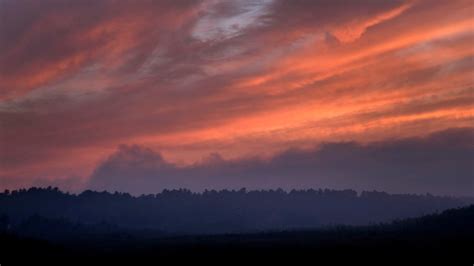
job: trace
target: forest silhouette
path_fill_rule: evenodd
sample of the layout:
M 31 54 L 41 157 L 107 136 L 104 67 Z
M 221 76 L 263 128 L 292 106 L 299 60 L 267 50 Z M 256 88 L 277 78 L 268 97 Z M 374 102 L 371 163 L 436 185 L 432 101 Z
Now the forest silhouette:
M 311 228 L 334 225 L 365 225 L 391 221 L 395 219 L 415 217 L 466 205 L 474 201 L 469 198 L 442 197 L 430 195 L 389 194 L 384 192 L 366 191 L 359 193 L 353 190 L 293 190 L 289 192 L 281 190 L 254 191 L 240 190 L 205 191 L 201 193 L 194 193 L 188 190 L 165 190 L 159 194 L 134 197 L 126 193 L 95 192 L 88 190 L 77 195 L 62 192 L 54 187 L 25 189 L 0 193 L 0 214 L 6 215 L 12 227 L 21 228 L 20 232 L 35 232 L 34 226 L 39 226 L 39 222 L 30 220 L 39 217 L 89 225 L 107 225 L 127 229 L 148 229 L 168 234 L 205 234 L 228 233 L 247 233 L 274 230 L 287 230 Z M 35 230 L 42 234 L 52 235 L 55 230 Z
M 76 195 L 61 191 L 56 187 L 24 189 L 0 192 L 0 261 L 6 264 L 20 264 L 32 261 L 50 264 L 66 262 L 70 264 L 131 264 L 169 261 L 174 263 L 199 258 L 221 263 L 227 261 L 244 263 L 251 261 L 303 263 L 317 258 L 321 261 L 328 259 L 333 262 L 341 260 L 352 262 L 357 258 L 363 258 L 365 264 L 371 262 L 380 263 L 379 258 L 388 259 L 410 258 L 411 263 L 420 258 L 423 262 L 442 259 L 468 261 L 472 259 L 469 248 L 474 240 L 474 209 L 474 198 L 439 197 L 431 195 L 389 194 L 384 192 L 318 189 L 284 191 L 280 190 L 256 191 L 238 190 L 206 191 L 202 193 L 194 193 L 188 190 L 168 190 L 152 195 L 132 196 L 126 193 L 97 192 L 88 190 Z

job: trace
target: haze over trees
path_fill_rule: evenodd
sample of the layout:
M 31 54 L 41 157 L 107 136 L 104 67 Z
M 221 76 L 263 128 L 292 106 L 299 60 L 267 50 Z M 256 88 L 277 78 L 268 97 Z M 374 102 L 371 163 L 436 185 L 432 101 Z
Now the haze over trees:
M 36 261 L 45 260 L 50 264 L 58 261 L 58 258 L 74 258 L 74 262 L 98 262 L 97 259 L 106 259 L 108 262 L 134 264 L 141 262 L 148 263 L 155 258 L 162 262 L 165 258 L 175 262 L 183 259 L 196 258 L 217 259 L 221 262 L 230 259 L 264 259 L 268 262 L 289 259 L 293 262 L 306 262 L 316 257 L 334 260 L 364 258 L 365 265 L 371 261 L 385 261 L 388 257 L 395 260 L 409 258 L 411 262 L 418 259 L 425 261 L 448 259 L 454 266 L 454 261 L 468 261 L 472 259 L 471 243 L 474 238 L 474 205 L 466 207 L 446 210 L 440 213 L 400 220 L 388 223 L 366 226 L 334 226 L 316 229 L 262 232 L 258 233 L 187 236 L 167 236 L 155 231 L 145 230 L 130 230 L 120 229 L 105 223 L 93 225 L 74 223 L 61 219 L 50 219 L 36 215 L 7 230 L 0 229 L 0 246 L 2 261 L 18 263 L 23 260 L 34 257 Z

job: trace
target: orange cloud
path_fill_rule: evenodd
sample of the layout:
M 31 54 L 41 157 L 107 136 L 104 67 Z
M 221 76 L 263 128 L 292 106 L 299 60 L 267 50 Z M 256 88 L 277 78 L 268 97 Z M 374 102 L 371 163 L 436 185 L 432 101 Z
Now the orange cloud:
M 351 42 L 361 37 L 364 32 L 370 27 L 374 26 L 385 21 L 392 19 L 400 15 L 412 5 L 410 4 L 405 4 L 386 12 L 377 15 L 373 17 L 367 18 L 367 20 L 361 22 L 357 21 L 347 24 L 335 29 L 331 30 L 331 32 L 340 42 L 345 43 Z

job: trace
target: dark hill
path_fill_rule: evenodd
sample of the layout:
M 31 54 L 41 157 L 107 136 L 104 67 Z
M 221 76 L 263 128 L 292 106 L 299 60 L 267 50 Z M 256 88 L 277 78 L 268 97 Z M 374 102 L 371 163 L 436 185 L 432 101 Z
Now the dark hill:
M 55 262 L 62 261 L 87 263 L 104 261 L 129 264 L 130 263 L 171 260 L 175 262 L 192 259 L 203 259 L 208 262 L 245 262 L 249 259 L 269 262 L 286 260 L 292 263 L 300 263 L 312 260 L 324 261 L 329 259 L 335 262 L 343 261 L 354 262 L 361 260 L 366 264 L 374 262 L 380 264 L 402 263 L 408 261 L 412 263 L 419 261 L 426 263 L 448 263 L 456 266 L 458 261 L 472 263 L 472 243 L 474 243 L 474 205 L 467 207 L 447 210 L 439 214 L 428 215 L 417 218 L 398 220 L 391 223 L 367 226 L 336 226 L 312 230 L 271 232 L 250 234 L 233 234 L 196 236 L 150 237 L 150 232 L 137 232 L 109 230 L 97 234 L 97 227 L 82 226 L 80 230 L 89 237 L 78 238 L 76 234 L 73 237 L 51 242 L 15 236 L 10 233 L 0 235 L 1 250 L 4 261 L 18 262 L 26 258 L 35 257 L 37 262 L 44 261 Z M 57 225 L 58 220 L 51 220 L 52 225 Z M 44 219 L 43 224 L 49 221 Z

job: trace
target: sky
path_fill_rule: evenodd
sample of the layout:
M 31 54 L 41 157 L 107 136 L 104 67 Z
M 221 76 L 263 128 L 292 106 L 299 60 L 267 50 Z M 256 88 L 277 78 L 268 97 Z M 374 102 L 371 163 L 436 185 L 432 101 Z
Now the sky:
M 73 192 L 88 188 L 127 191 L 135 193 L 156 193 L 165 188 L 187 187 L 196 190 L 211 188 L 351 188 L 361 190 L 383 190 L 395 193 L 433 193 L 445 195 L 474 195 L 474 5 L 472 0 L 234 0 L 136 0 L 0 0 L 0 189 L 53 185 Z

